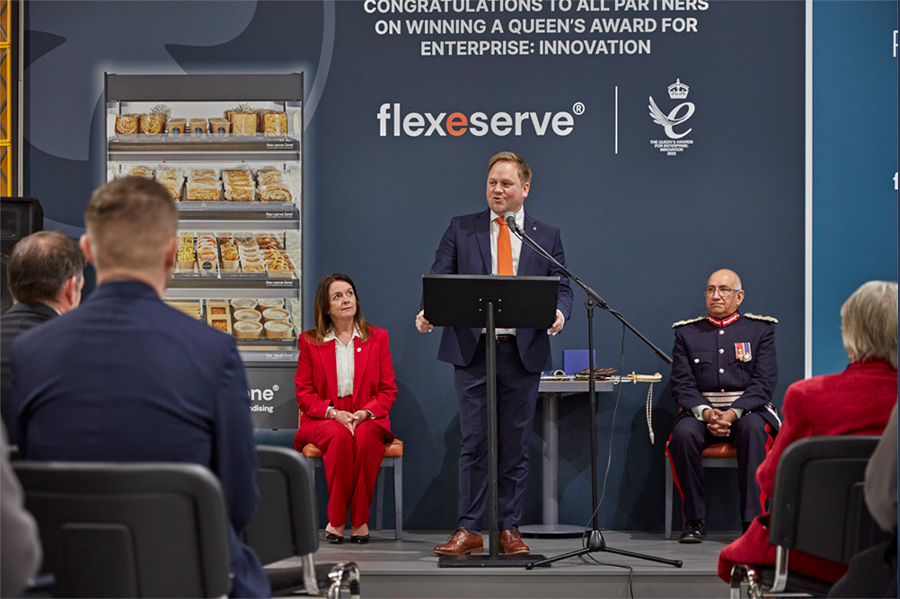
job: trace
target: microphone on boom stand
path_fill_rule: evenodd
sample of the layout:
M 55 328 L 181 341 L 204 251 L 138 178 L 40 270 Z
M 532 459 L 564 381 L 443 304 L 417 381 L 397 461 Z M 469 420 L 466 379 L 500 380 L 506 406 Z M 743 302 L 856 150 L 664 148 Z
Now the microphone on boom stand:
M 593 512 L 593 528 L 589 533 L 587 547 L 574 551 L 538 561 L 524 563 L 525 568 L 529 570 L 555 561 L 599 551 L 608 552 L 658 562 L 680 568 L 684 563 L 680 560 L 674 560 L 612 548 L 607 546 L 598 525 L 597 470 L 596 424 L 597 412 L 597 401 L 594 368 L 593 325 L 593 308 L 599 306 L 613 315 L 642 340 L 662 359 L 669 365 L 673 359 L 658 348 L 624 319 L 620 313 L 610 308 L 606 302 L 592 289 L 585 284 L 531 238 L 517 225 L 515 213 L 509 212 L 504 215 L 504 220 L 520 239 L 540 255 L 555 265 L 584 290 L 588 296 L 585 302 L 587 313 L 589 370 L 588 389 L 591 405 L 591 469 Z

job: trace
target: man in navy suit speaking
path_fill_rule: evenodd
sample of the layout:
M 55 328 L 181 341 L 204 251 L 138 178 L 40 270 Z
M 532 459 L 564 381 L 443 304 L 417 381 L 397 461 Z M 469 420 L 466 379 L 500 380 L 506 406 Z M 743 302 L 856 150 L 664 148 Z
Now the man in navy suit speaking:
M 567 277 L 561 270 L 510 234 L 504 215 L 514 213 L 517 225 L 564 266 L 565 258 L 558 228 L 533 218 L 523 210 L 524 202 L 530 190 L 531 170 L 521 157 L 511 152 L 503 152 L 491 157 L 488 168 L 486 194 L 489 210 L 453 218 L 437 249 L 431 274 L 560 276 L 556 318 L 549 333 L 559 333 L 571 312 L 572 294 Z M 541 372 L 552 368 L 548 330 L 530 329 L 497 329 L 498 486 L 499 542 L 498 554 L 530 553 L 517 530 L 522 517 L 529 464 L 528 452 Z M 484 330 L 445 326 L 437 359 L 453 364 L 462 435 L 459 462 L 458 527 L 447 543 L 435 547 L 434 552 L 443 555 L 457 555 L 483 552 L 482 525 L 487 502 L 486 343 Z M 424 333 L 434 329 L 421 311 L 416 318 L 417 329 Z
M 244 369 L 233 338 L 166 305 L 162 300 L 176 260 L 178 211 L 167 190 L 155 181 L 128 176 L 105 185 L 95 192 L 85 212 L 86 234 L 80 239 L 83 252 L 96 269 L 98 287 L 79 307 L 21 335 L 13 344 L 11 355 L 13 409 L 21 455 L 28 460 L 190 462 L 208 467 L 220 480 L 231 523 L 230 540 L 233 597 L 270 597 L 270 588 L 258 558 L 237 536 L 252 518 L 260 500 L 255 478 L 258 470 Z

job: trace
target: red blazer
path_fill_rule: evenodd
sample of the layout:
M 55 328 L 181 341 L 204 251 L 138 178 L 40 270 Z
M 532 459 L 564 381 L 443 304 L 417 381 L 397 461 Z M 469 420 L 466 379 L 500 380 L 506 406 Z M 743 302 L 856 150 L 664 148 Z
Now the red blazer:
M 353 392 L 351 405 L 338 405 L 335 340 L 318 345 L 309 342 L 304 334 L 300 336 L 298 367 L 295 377 L 295 385 L 298 404 L 301 414 L 298 440 L 305 440 L 304 425 L 314 419 L 324 419 L 329 406 L 349 411 L 370 410 L 375 416 L 374 422 L 380 425 L 391 437 L 389 412 L 397 394 L 397 389 L 389 346 L 389 337 L 387 331 L 370 325 L 370 337 L 365 343 L 358 337 L 354 337 L 355 355 Z
M 841 373 L 814 377 L 793 383 L 787 390 L 782 407 L 784 421 L 773 446 L 758 469 L 756 476 L 762 490 L 771 498 L 773 489 L 777 464 L 785 448 L 796 440 L 813 436 L 842 435 L 881 435 L 886 425 L 898 396 L 898 371 L 885 362 L 878 360 L 870 360 L 863 362 L 853 362 Z
M 771 497 L 777 464 L 785 448 L 795 441 L 806 437 L 833 435 L 880 435 L 886 426 L 898 396 L 898 370 L 878 359 L 862 362 L 853 362 L 841 373 L 814 377 L 793 383 L 787 390 L 782 407 L 784 421 L 772 447 L 755 474 L 763 492 Z M 720 554 L 718 576 L 728 583 L 733 563 L 774 564 L 775 550 L 768 542 L 767 515 L 755 519 L 746 533 L 724 548 Z M 791 570 L 833 582 L 839 579 L 846 571 L 846 565 L 834 563 L 797 551 L 790 551 L 789 561 Z

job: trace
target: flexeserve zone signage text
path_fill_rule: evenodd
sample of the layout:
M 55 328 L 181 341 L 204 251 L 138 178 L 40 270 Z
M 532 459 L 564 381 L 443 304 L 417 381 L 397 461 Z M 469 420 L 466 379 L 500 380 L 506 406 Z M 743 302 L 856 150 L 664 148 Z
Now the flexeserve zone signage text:
M 584 103 L 575 102 L 571 111 L 545 112 L 524 111 L 512 112 L 500 111 L 490 114 L 478 110 L 466 113 L 460 111 L 422 112 L 405 110 L 399 102 L 386 102 L 381 105 L 376 115 L 379 137 L 460 137 L 468 134 L 480 137 L 491 135 L 502 137 L 510 135 L 518 137 L 526 135 L 541 137 L 546 135 L 567 136 L 575 129 L 575 115 L 583 114 L 585 110 Z

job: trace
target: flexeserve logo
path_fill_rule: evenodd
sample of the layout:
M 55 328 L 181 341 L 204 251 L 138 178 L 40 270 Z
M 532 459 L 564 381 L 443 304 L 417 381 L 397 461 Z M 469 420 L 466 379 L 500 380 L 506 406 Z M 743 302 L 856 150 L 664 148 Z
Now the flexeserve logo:
M 405 111 L 399 102 L 381 104 L 377 116 L 379 137 L 460 137 L 468 134 L 480 137 L 491 135 L 501 137 L 534 135 L 540 138 L 547 135 L 568 136 L 573 132 L 575 125 L 575 116 L 585 113 L 585 105 L 577 101 L 570 111 L 547 112 L 509 112 L 501 111 L 490 114 L 482 111 L 473 111 L 468 114 L 459 111 L 427 112 Z
M 248 389 L 248 394 L 250 398 L 251 402 L 256 402 L 258 403 L 251 403 L 250 412 L 265 412 L 271 414 L 273 413 L 273 406 L 258 402 L 270 402 L 275 398 L 276 393 L 281 388 L 276 384 L 267 389 L 254 388 Z

